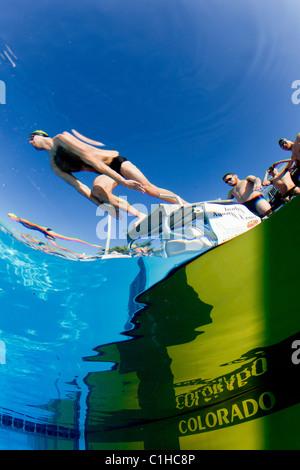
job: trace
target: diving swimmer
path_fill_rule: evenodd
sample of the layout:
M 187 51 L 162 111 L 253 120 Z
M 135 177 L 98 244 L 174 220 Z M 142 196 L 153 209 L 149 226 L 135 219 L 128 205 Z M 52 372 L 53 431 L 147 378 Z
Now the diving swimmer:
M 9 213 L 8 215 L 11 220 L 21 223 L 24 227 L 41 232 L 45 237 L 51 241 L 55 241 L 56 239 L 57 238 L 69 241 L 73 241 L 77 242 L 97 248 L 103 249 L 103 247 L 98 245 L 92 244 L 89 243 L 84 241 L 77 238 L 65 236 L 58 233 L 49 228 L 36 224 L 25 219 L 17 216 L 17 215 L 13 213 Z
M 113 191 L 119 183 L 126 188 L 136 190 L 172 203 L 176 202 L 177 196 L 172 192 L 158 187 L 149 182 L 148 180 L 138 168 L 125 158 L 120 156 L 118 151 L 104 150 L 96 147 L 104 146 L 103 144 L 86 138 L 75 131 L 72 131 L 74 135 L 67 132 L 59 134 L 52 138 L 44 131 L 38 130 L 31 133 L 29 137 L 29 141 L 36 150 L 44 150 L 50 155 L 50 164 L 54 173 L 76 189 L 76 190 L 98 206 L 102 205 L 104 202 L 110 204 L 115 208 L 117 218 L 121 209 L 141 219 L 146 215 L 138 211 L 125 200 L 113 194 Z M 98 175 L 94 181 L 92 190 L 76 178 L 73 173 L 83 171 L 93 172 Z M 106 205 L 105 210 L 109 211 Z

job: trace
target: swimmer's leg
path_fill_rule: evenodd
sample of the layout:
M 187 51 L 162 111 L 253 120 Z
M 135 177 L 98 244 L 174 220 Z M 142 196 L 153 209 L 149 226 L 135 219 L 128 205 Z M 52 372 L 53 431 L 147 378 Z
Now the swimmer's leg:
M 118 184 L 111 178 L 106 175 L 99 175 L 94 181 L 92 195 L 107 203 L 113 205 L 118 212 L 121 209 L 137 217 L 142 218 L 146 215 L 137 210 L 132 206 L 125 200 L 113 194 L 113 190 Z
M 137 181 L 142 184 L 147 194 L 151 196 L 159 198 L 167 202 L 177 203 L 177 195 L 171 191 L 158 187 L 151 183 L 149 181 L 138 168 L 129 161 L 124 161 L 121 166 L 121 174 L 127 179 L 131 179 Z M 184 204 L 187 202 L 181 199 Z M 164 196 L 160 196 L 162 193 Z

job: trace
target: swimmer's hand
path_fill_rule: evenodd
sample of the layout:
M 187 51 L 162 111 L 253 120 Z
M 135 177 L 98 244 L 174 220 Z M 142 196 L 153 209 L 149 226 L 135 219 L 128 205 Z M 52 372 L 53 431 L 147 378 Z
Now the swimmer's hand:
M 256 178 L 254 182 L 253 190 L 256 191 L 262 189 L 262 183 L 260 179 L 258 178 Z
M 144 193 L 146 192 L 142 184 L 134 180 L 124 180 L 126 181 L 122 184 L 129 189 L 136 190 L 141 192 Z

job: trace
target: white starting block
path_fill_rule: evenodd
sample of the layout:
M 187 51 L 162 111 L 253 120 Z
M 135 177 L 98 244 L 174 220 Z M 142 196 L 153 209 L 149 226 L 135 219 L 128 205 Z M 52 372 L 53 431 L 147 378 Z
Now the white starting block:
M 243 233 L 260 223 L 261 219 L 255 215 L 243 205 L 235 203 L 231 201 L 219 201 L 200 202 L 192 204 L 158 204 L 155 209 L 135 227 L 130 230 L 127 235 L 129 249 L 132 249 L 132 245 L 139 240 L 152 239 L 160 239 L 163 252 L 166 257 L 195 252 L 202 253 Z

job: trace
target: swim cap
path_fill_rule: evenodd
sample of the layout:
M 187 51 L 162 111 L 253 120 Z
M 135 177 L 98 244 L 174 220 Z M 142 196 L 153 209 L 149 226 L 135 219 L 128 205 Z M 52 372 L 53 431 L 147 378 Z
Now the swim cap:
M 282 149 L 284 145 L 285 144 L 287 143 L 286 139 L 280 139 L 278 142 L 279 145 Z
M 37 130 L 33 132 L 28 136 L 31 137 L 35 135 L 39 135 L 45 137 L 49 137 L 47 133 L 41 130 Z
M 8 213 L 8 216 L 13 220 L 15 220 L 19 218 L 13 213 Z

